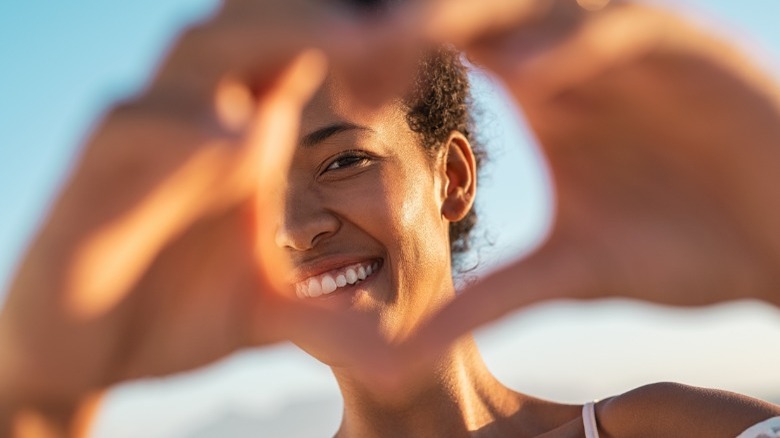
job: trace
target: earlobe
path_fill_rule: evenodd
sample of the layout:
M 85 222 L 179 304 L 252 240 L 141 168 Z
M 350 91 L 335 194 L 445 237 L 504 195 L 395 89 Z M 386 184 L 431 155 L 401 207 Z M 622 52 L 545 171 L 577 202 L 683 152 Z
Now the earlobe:
M 471 145 L 465 135 L 457 131 L 453 131 L 448 139 L 445 149 L 445 164 L 444 199 L 442 205 L 442 216 L 450 222 L 456 222 L 462 220 L 472 208 L 476 191 L 476 160 Z

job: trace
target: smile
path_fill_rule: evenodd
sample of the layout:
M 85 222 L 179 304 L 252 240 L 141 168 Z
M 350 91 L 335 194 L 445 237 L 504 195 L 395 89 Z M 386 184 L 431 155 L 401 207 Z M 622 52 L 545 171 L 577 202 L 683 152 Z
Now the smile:
M 329 271 L 323 274 L 310 277 L 294 284 L 296 295 L 300 298 L 315 298 L 333 293 L 339 289 L 359 283 L 378 271 L 380 267 L 380 262 L 376 260 L 357 263 Z

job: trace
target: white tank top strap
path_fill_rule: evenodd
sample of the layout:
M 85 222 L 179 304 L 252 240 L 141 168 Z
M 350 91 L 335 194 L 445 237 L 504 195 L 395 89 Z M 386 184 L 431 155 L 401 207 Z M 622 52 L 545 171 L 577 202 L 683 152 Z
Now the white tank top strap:
M 746 430 L 736 438 L 780 438 L 780 416 L 778 416 L 759 423 Z M 598 427 L 595 410 L 595 405 L 598 400 L 584 404 L 582 410 L 582 415 L 585 434 L 585 438 L 599 438 Z
M 583 422 L 585 433 L 586 438 L 599 438 L 598 428 L 597 424 L 595 409 L 595 405 L 599 400 L 594 400 L 583 405 L 582 414 Z
M 780 438 L 780 416 L 766 420 L 755 425 L 746 430 L 736 438 Z

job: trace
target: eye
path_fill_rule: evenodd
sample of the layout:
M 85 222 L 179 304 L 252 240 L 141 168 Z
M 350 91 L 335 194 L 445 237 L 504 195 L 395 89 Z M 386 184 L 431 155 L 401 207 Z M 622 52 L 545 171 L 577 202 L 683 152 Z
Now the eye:
M 368 163 L 371 159 L 371 157 L 360 151 L 350 150 L 352 151 L 346 151 L 340 154 L 325 168 L 324 172 L 359 166 Z

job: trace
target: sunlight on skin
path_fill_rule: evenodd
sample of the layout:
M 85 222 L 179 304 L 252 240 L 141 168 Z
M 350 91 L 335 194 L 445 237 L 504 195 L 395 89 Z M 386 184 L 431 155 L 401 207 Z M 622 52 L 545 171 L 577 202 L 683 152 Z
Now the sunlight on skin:
M 560 321 L 561 324 L 577 324 L 576 321 Z M 541 324 L 542 328 L 544 325 L 545 324 Z M 651 342 L 653 341 L 649 341 L 647 342 Z M 650 336 L 652 336 L 651 334 Z M 519 358 L 518 360 L 520 360 Z
M 281 84 L 279 88 L 285 92 L 266 97 L 261 103 L 256 117 L 260 122 L 253 126 L 247 137 L 248 144 L 266 145 L 262 150 L 262 155 L 249 158 L 257 170 L 259 177 L 255 182 L 256 187 L 276 188 L 270 191 L 261 191 L 256 194 L 256 211 L 257 223 L 255 253 L 262 272 L 266 273 L 267 280 L 275 286 L 276 291 L 287 291 L 290 297 L 295 297 L 285 275 L 279 275 L 280 272 L 290 272 L 289 259 L 274 242 L 277 224 L 268 218 L 278 217 L 283 207 L 281 192 L 292 158 L 300 123 L 299 108 L 321 83 L 327 72 L 327 60 L 324 54 L 314 49 L 301 56 L 300 62 L 290 68 L 287 84 Z M 290 97 L 291 89 L 298 93 L 297 96 Z
M 231 130 L 239 132 L 245 128 L 250 122 L 254 111 L 255 103 L 251 92 L 246 85 L 237 80 L 227 78 L 218 83 L 215 95 L 215 109 L 218 117 L 222 125 Z
M 577 0 L 577 2 L 580 6 L 589 11 L 597 11 L 605 7 L 609 4 L 610 0 Z
M 130 213 L 96 231 L 75 250 L 74 265 L 70 270 L 66 284 L 67 307 L 79 318 L 87 319 L 98 315 L 115 305 L 132 286 L 153 261 L 153 257 L 168 240 L 186 225 L 181 222 L 202 207 L 202 197 L 182 197 L 181 193 L 202 193 L 210 191 L 218 182 L 210 171 L 218 161 L 228 164 L 232 157 L 225 157 L 225 145 L 206 146 L 192 159 L 160 185 Z M 135 233 L 142 233 L 147 239 L 137 239 Z

